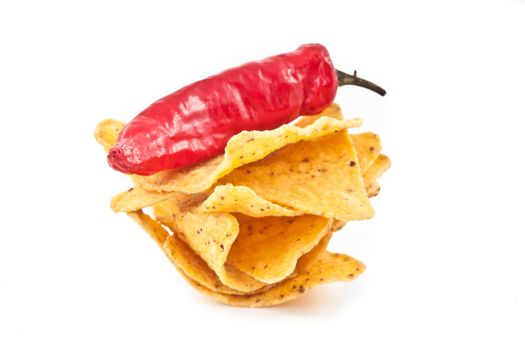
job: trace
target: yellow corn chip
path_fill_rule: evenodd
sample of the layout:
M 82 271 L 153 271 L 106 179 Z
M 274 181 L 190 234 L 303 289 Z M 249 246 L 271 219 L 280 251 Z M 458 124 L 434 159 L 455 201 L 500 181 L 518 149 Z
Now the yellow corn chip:
M 262 198 L 249 188 L 244 186 L 235 186 L 228 184 L 215 187 L 213 192 L 199 207 L 199 212 L 204 213 L 221 213 L 219 212 L 241 213 L 253 217 L 278 216 L 294 216 L 301 215 L 301 212 L 278 205 L 268 201 Z
M 375 163 L 376 159 L 385 155 L 379 155 L 381 148 L 380 138 L 375 134 L 369 132 L 359 134 L 351 135 L 357 153 L 362 175 Z M 295 125 L 302 127 L 309 125 L 322 116 L 329 116 L 340 120 L 344 119 L 340 107 L 334 103 L 319 114 L 300 118 Z M 369 198 L 376 196 L 380 190 L 380 186 L 376 181 L 388 168 L 390 165 L 388 162 L 388 165 L 384 164 L 379 165 L 380 169 L 377 168 L 372 171 L 379 173 L 370 173 L 368 177 L 364 176 L 365 187 Z M 340 229 L 345 225 L 345 222 L 336 220 L 335 228 L 334 232 Z M 380 160 L 382 163 L 384 160 Z
M 351 139 L 345 130 L 311 141 L 302 141 L 289 145 L 254 163 L 248 164 L 234 171 L 220 180 L 218 184 L 225 184 L 230 183 L 237 186 L 245 186 L 250 188 L 263 198 L 277 204 L 295 209 L 305 213 L 332 218 L 345 221 L 367 219 L 373 217 L 373 210 L 367 197 L 358 162 L 358 158 Z
M 225 154 L 195 165 L 179 169 L 168 170 L 149 176 L 140 178 L 140 185 L 147 190 L 158 191 L 178 191 L 188 193 L 196 193 L 206 191 L 220 178 L 241 166 L 264 158 L 273 152 L 287 145 L 303 140 L 311 140 L 352 127 L 358 127 L 362 122 L 358 119 L 343 121 L 328 117 L 321 117 L 312 124 L 302 128 L 289 124 L 283 125 L 277 129 L 264 131 L 243 131 L 230 139 L 225 149 Z
M 313 249 L 324 236 L 330 231 L 332 220 L 317 216 L 307 215 L 290 218 L 286 217 L 276 217 L 254 218 L 237 213 L 236 217 L 239 223 L 240 232 L 229 253 L 228 261 L 240 270 L 260 281 L 270 284 L 283 280 L 294 271 L 298 259 L 306 253 Z
M 381 150 L 381 141 L 378 135 L 371 132 L 364 132 L 366 133 L 355 134 L 351 135 L 358 155 L 362 173 L 364 174 L 373 163 L 379 155 Z
M 227 264 L 227 259 L 232 245 L 238 236 L 239 230 L 237 219 L 232 215 L 227 213 L 209 214 L 201 214 L 190 210 L 181 212 L 174 201 L 169 200 L 164 202 L 159 203 L 154 206 L 154 212 L 158 220 L 172 230 L 181 233 L 181 237 L 191 248 L 194 252 L 200 256 L 217 275 L 222 283 L 231 288 L 247 293 L 255 291 L 265 286 L 265 284 Z
M 380 187 L 376 180 L 389 168 L 390 162 L 387 156 L 381 154 L 374 162 L 369 168 L 367 172 L 363 176 L 368 197 L 370 198 L 374 197 L 378 195 L 380 191 Z M 337 231 L 343 228 L 347 223 L 344 221 L 335 220 L 332 226 L 332 231 Z
M 107 119 L 100 122 L 97 126 L 95 132 L 95 137 L 98 143 L 103 146 L 106 153 L 110 151 L 108 150 L 113 146 L 117 139 L 120 131 L 124 126 L 123 122 L 111 119 Z

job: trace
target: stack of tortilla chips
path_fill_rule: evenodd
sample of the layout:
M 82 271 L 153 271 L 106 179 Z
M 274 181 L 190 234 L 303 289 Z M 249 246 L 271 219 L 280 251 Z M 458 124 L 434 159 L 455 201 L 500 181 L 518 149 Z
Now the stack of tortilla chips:
M 223 155 L 188 167 L 165 171 L 151 176 L 131 176 L 135 187 L 114 197 L 111 204 L 114 211 L 125 212 L 139 224 L 159 245 L 184 278 L 198 290 L 230 305 L 258 307 L 276 305 L 296 298 L 318 284 L 353 279 L 363 272 L 364 264 L 349 256 L 327 251 L 327 246 L 333 233 L 343 227 L 347 221 L 369 219 L 375 214 L 368 198 L 378 194 L 379 186 L 376 181 L 390 166 L 390 160 L 381 153 L 380 137 L 372 133 L 348 134 L 347 129 L 361 126 L 360 119 L 344 120 L 337 105 L 333 105 L 318 115 L 299 118 L 296 122 L 269 131 L 243 131 L 230 139 Z M 124 124 L 114 120 L 106 120 L 97 125 L 96 139 L 107 150 L 112 146 Z M 152 216 L 147 215 L 142 209 L 151 207 Z

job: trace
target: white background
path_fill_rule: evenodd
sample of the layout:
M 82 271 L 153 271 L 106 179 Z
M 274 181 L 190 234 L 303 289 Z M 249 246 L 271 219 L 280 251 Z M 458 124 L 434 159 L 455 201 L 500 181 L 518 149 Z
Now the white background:
M 525 1 L 303 1 L 292 4 L 269 0 L 257 2 L 145 2 L 142 6 L 134 2 L 0 2 L 1 225 L 0 230 L 0 349 L 94 349 L 101 348 L 158 349 L 198 347 L 240 349 L 278 348 L 411 349 L 525 349 L 524 159 L 525 141 Z M 110 212 L 109 198 L 131 185 L 124 176 L 111 170 L 92 135 L 98 120 L 110 117 L 127 121 L 158 98 L 186 84 L 246 61 L 292 50 L 306 42 L 324 43 L 338 68 L 359 73 L 389 90 L 386 98 L 352 87 L 342 88 L 336 97 L 347 117 L 364 117 L 364 129 L 381 134 L 385 152 L 393 159 L 393 167 L 380 181 L 383 190 L 373 202 L 377 215 L 372 221 L 351 223 L 331 241 L 331 250 L 349 253 L 368 264 L 367 272 L 354 282 L 321 286 L 293 303 L 270 309 L 229 308 L 199 294 L 185 283 L 149 237 L 124 215 Z

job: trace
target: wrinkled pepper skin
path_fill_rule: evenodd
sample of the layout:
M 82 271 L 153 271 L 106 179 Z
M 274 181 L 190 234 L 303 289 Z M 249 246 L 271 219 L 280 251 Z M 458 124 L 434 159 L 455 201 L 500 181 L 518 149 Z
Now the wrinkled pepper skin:
M 229 139 L 234 135 L 244 130 L 261 130 L 272 129 L 289 122 L 301 115 L 309 115 L 318 113 L 331 104 L 334 99 L 338 85 L 337 76 L 326 48 L 318 44 L 307 44 L 292 52 L 271 57 L 227 70 L 219 74 L 191 84 L 155 102 L 126 125 L 120 133 L 117 142 L 108 155 L 108 161 L 111 167 L 121 172 L 143 175 L 150 175 L 163 170 L 186 166 L 214 157 L 222 153 Z

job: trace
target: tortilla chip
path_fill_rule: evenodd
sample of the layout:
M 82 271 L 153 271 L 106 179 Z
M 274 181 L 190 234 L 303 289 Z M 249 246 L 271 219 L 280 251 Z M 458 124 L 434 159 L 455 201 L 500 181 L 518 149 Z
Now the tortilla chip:
M 343 121 L 328 117 L 321 117 L 312 124 L 302 128 L 289 124 L 285 124 L 274 130 L 258 131 L 243 131 L 231 138 L 225 149 L 225 154 L 192 166 L 164 171 L 150 176 L 140 178 L 140 185 L 145 189 L 153 191 L 178 191 L 186 193 L 196 193 L 206 191 L 219 179 L 241 166 L 264 158 L 273 152 L 285 146 L 303 140 L 311 140 L 353 127 L 361 126 L 361 121 L 357 119 Z
M 340 107 L 337 103 L 333 103 L 320 113 L 316 115 L 302 117 L 297 121 L 295 125 L 303 127 L 309 125 L 322 116 L 327 116 L 341 120 L 345 120 Z M 360 137 L 360 134 L 355 134 L 358 136 L 351 135 L 357 154 L 359 160 L 359 164 L 361 168 L 361 174 L 363 174 L 363 169 L 362 164 L 364 161 L 365 165 L 370 156 L 368 151 L 366 154 L 359 154 L 360 151 L 368 150 L 369 146 L 375 146 L 375 144 L 369 144 L 373 139 L 369 137 Z M 338 220 L 334 220 L 334 232 L 340 229 L 347 223 Z M 356 144 L 363 142 L 365 144 Z M 366 188 L 366 182 L 365 185 Z
M 258 218 L 237 214 L 236 217 L 239 223 L 240 232 L 231 249 L 228 258 L 229 262 L 240 270 L 260 281 L 270 284 L 278 282 L 291 275 L 294 270 L 298 259 L 306 253 L 313 249 L 324 236 L 330 231 L 332 220 L 317 216 L 305 215 L 292 218 L 284 217 L 272 217 Z
M 250 188 L 243 186 L 234 186 L 230 184 L 215 187 L 213 192 L 200 206 L 198 210 L 202 213 L 241 213 L 253 217 L 280 216 L 297 216 L 302 214 L 301 212 L 278 205 L 268 201 L 259 196 Z
M 370 132 L 351 135 L 357 154 L 359 160 L 359 164 L 361 168 L 361 173 L 364 174 L 375 163 L 378 158 L 387 157 L 383 155 L 379 155 L 381 148 L 381 144 L 379 136 Z M 388 161 L 388 166 L 383 163 L 380 166 L 379 163 L 373 171 L 378 173 L 370 173 L 368 177 L 364 176 L 364 181 L 368 197 L 370 198 L 375 196 L 380 192 L 380 187 L 376 180 L 387 170 L 390 165 Z M 327 116 L 341 120 L 344 119 L 341 109 L 337 104 L 333 103 L 319 114 L 305 117 L 301 117 L 295 125 L 302 127 L 309 125 L 322 116 Z M 338 221 L 336 225 L 340 230 L 346 223 Z M 383 162 L 385 160 L 380 158 L 379 162 Z
M 168 227 L 173 231 L 181 233 L 181 237 L 191 248 L 196 254 L 200 256 L 215 273 L 223 284 L 231 288 L 247 293 L 253 292 L 267 285 L 259 281 L 244 273 L 227 263 L 227 259 L 232 245 L 238 236 L 239 230 L 238 224 L 236 218 L 232 215 L 228 213 L 206 214 L 199 213 L 189 210 L 182 212 L 174 201 L 169 200 L 164 202 L 159 203 L 154 206 L 154 213 L 160 223 Z
M 381 144 L 379 136 L 370 132 L 363 133 L 350 135 L 353 141 L 358 157 L 362 173 L 364 173 L 375 160 L 378 156 L 381 149 Z M 304 127 L 311 124 L 321 117 L 326 116 L 340 120 L 344 120 L 340 106 L 337 104 L 333 103 L 320 113 L 316 115 L 300 117 L 294 125 Z
M 230 183 L 237 186 L 245 186 L 250 188 L 263 198 L 277 204 L 295 209 L 305 213 L 346 221 L 367 219 L 373 217 L 373 209 L 368 200 L 361 175 L 356 152 L 351 139 L 345 130 L 311 141 L 302 141 L 289 145 L 254 163 L 248 164 L 219 180 L 219 184 L 225 184 Z
M 217 276 L 200 257 L 193 252 L 188 245 L 181 240 L 175 235 L 171 235 L 157 222 L 139 210 L 127 214 L 142 227 L 157 243 L 175 266 L 187 276 L 208 289 L 217 292 L 225 294 L 244 294 L 241 292 L 233 289 L 226 286 L 221 283 Z
M 373 163 L 363 177 L 365 184 L 367 195 L 370 198 L 377 196 L 379 193 L 381 188 L 380 187 L 376 180 L 390 167 L 390 161 L 386 155 L 381 154 Z M 346 225 L 346 221 L 334 220 L 332 227 L 332 231 L 335 232 L 340 230 Z
M 354 279 L 364 271 L 365 267 L 361 262 L 343 254 L 332 253 L 324 251 L 300 273 L 293 277 L 285 280 L 262 292 L 249 295 L 230 295 L 214 292 L 204 287 L 187 276 L 183 274 L 189 283 L 202 292 L 226 304 L 234 306 L 253 307 L 266 307 L 281 304 L 296 298 L 317 285 L 339 281 L 345 281 Z
M 104 149 L 107 153 L 117 140 L 119 132 L 123 128 L 125 124 L 123 122 L 111 119 L 107 119 L 100 122 L 97 126 L 95 132 L 95 137 L 98 143 L 103 146 Z
M 355 148 L 359 157 L 359 164 L 360 164 L 362 173 L 364 174 L 377 158 L 381 151 L 381 141 L 378 135 L 371 132 L 364 132 L 366 133 L 354 134 L 350 135 L 354 141 Z

